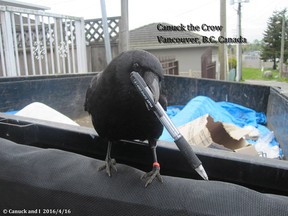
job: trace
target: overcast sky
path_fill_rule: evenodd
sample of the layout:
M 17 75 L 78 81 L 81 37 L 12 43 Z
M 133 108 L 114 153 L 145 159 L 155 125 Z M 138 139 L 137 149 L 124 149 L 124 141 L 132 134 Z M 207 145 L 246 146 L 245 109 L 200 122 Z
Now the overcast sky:
M 201 26 L 202 24 L 213 25 L 220 25 L 220 0 L 178 0 L 174 1 L 162 0 L 129 0 L 129 29 L 131 30 L 141 26 L 155 22 L 166 22 L 174 25 L 178 25 L 181 23 L 184 25 L 192 24 Z M 250 0 L 250 3 L 242 3 L 242 35 L 247 38 L 249 42 L 251 42 L 256 39 L 262 39 L 263 33 L 267 26 L 267 20 L 275 10 L 281 10 L 287 7 L 288 9 L 288 0 L 270 0 L 266 1 L 260 0 Z M 19 0 L 19 1 L 31 3 L 50 7 L 52 9 L 49 12 L 68 15 L 78 16 L 86 18 L 101 18 L 101 13 L 100 0 Z M 230 0 L 227 0 L 227 36 L 231 37 L 236 36 L 237 20 L 237 16 L 236 5 L 230 5 Z M 120 6 L 121 0 L 106 0 L 106 6 L 107 16 L 120 16 L 121 14 Z M 219 35 L 219 32 L 199 32 L 204 35 Z

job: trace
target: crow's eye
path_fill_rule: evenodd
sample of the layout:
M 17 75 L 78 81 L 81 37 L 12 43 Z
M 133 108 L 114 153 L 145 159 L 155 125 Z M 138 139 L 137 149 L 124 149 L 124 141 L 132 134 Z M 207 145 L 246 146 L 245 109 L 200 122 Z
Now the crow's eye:
M 133 66 L 132 66 L 134 71 L 139 72 L 140 68 L 140 65 L 138 63 L 134 63 Z

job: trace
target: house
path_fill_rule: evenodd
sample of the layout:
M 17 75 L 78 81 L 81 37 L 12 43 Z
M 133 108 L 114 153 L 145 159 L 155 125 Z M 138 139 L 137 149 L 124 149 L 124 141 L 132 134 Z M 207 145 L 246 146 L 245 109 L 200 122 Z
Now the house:
M 176 58 L 178 60 L 179 68 L 179 74 L 184 76 L 201 77 L 201 56 L 208 48 L 212 48 L 212 60 L 218 62 L 218 45 L 213 43 L 203 43 L 202 40 L 203 36 L 199 34 L 192 32 L 183 30 L 183 26 L 174 26 L 170 24 L 166 23 L 153 23 L 135 29 L 130 31 L 130 39 L 129 49 L 143 49 L 152 53 L 159 58 L 172 57 Z M 217 72 L 217 66 L 216 68 L 216 74 Z
M 34 4 L 24 2 L 15 0 L 0 0 L 0 5 L 8 6 L 17 7 L 28 9 L 39 10 L 48 10 L 52 9 L 50 7 L 42 6 Z

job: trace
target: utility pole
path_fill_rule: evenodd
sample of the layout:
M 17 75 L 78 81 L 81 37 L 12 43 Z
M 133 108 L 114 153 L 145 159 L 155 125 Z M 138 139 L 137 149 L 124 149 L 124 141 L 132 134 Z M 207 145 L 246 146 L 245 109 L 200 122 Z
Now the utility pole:
M 280 77 L 283 77 L 283 70 L 284 54 L 284 44 L 285 40 L 284 42 L 285 32 L 285 17 L 286 9 L 283 13 L 282 26 L 281 41 L 281 51 L 280 55 L 279 70 Z
M 121 0 L 121 15 L 119 31 L 119 50 L 120 54 L 121 52 L 129 50 L 129 26 L 128 9 L 128 0 Z
M 101 4 L 102 18 L 102 23 L 104 34 L 104 39 L 106 55 L 106 61 L 108 65 L 112 59 L 111 48 L 110 43 L 110 39 L 108 27 L 107 20 L 106 7 L 105 0 L 100 0 Z
M 220 71 L 220 80 L 226 80 L 227 72 L 227 54 L 226 56 L 227 49 L 226 45 L 223 43 L 219 45 L 219 53 Z M 219 35 L 226 38 L 226 0 L 220 0 L 220 25 L 223 26 L 222 30 Z
M 237 60 L 237 66 L 236 81 L 239 82 L 242 78 L 242 47 L 240 43 L 238 43 L 236 44 L 237 56 L 236 54 Z M 238 27 L 238 37 L 242 36 L 241 35 L 241 2 L 239 2 L 238 5 L 237 16 L 238 14 L 238 23 L 237 21 Z
M 236 53 L 237 63 L 236 76 L 236 80 L 237 82 L 241 81 L 242 77 L 242 47 L 241 43 L 237 43 L 236 46 Z M 237 37 L 238 37 L 242 36 L 241 25 L 241 7 L 243 6 L 240 4 L 244 2 L 247 3 L 250 1 L 248 0 L 235 0 L 237 1 L 231 0 L 231 4 L 237 3 L 238 5 L 237 13 L 238 17 L 237 26 L 237 33 L 238 31 Z

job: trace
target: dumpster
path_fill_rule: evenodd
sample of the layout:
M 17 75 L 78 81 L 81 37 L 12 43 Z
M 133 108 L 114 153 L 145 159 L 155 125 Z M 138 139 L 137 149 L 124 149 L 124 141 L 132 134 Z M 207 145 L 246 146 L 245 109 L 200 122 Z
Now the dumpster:
M 165 83 L 164 88 L 167 95 L 169 105 L 185 104 L 196 96 L 206 96 L 216 101 L 226 101 L 236 103 L 266 114 L 268 127 L 273 132 L 283 151 L 284 156 L 282 160 L 269 159 L 230 152 L 217 149 L 193 146 L 194 150 L 202 162 L 211 180 L 233 183 L 264 193 L 270 193 L 288 196 L 288 162 L 286 161 L 288 153 L 288 98 L 276 88 L 264 86 L 204 79 L 199 79 L 175 76 L 165 76 Z M 71 152 L 101 160 L 105 158 L 107 143 L 99 137 L 92 127 L 78 126 L 14 115 L 13 113 L 34 102 L 40 102 L 75 120 L 87 117 L 83 107 L 86 90 L 95 72 L 86 74 L 37 76 L 31 77 L 0 78 L 0 137 L 24 145 L 48 149 L 52 148 Z M 197 173 L 189 167 L 174 143 L 160 140 L 157 149 L 162 175 L 172 176 L 191 179 L 199 179 Z M 112 153 L 118 163 L 125 164 L 144 171 L 150 171 L 151 154 L 146 142 L 142 142 L 127 140 L 121 140 L 113 146 Z

